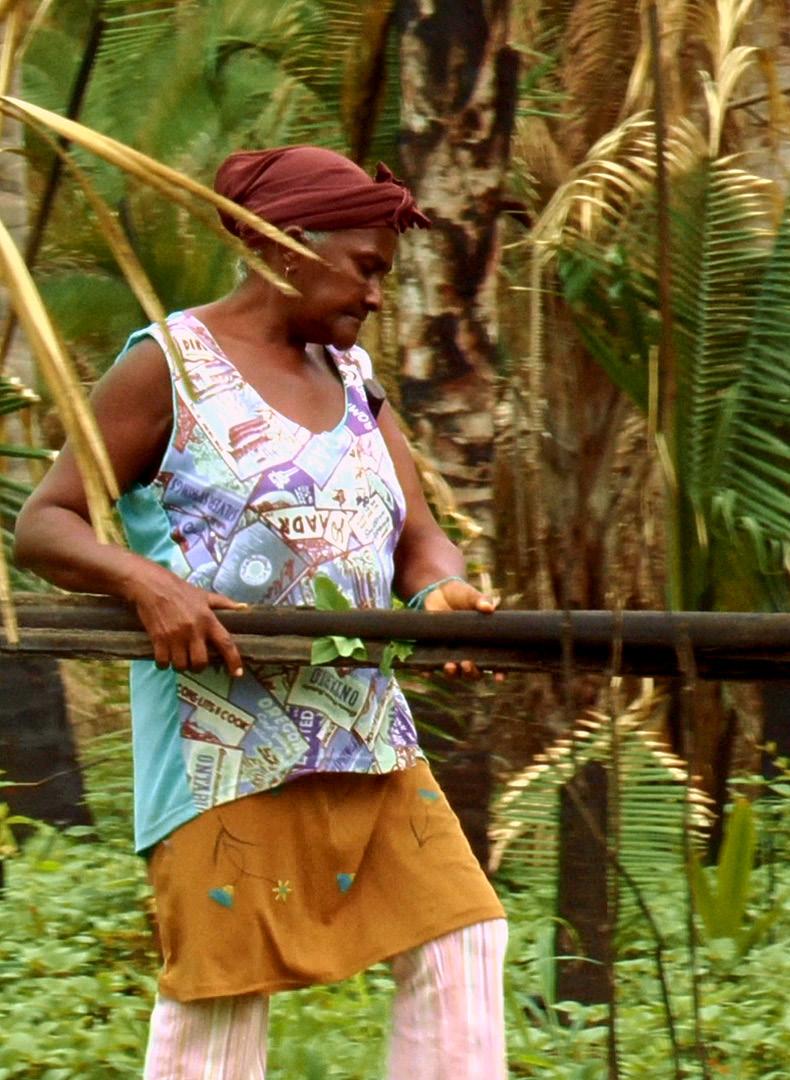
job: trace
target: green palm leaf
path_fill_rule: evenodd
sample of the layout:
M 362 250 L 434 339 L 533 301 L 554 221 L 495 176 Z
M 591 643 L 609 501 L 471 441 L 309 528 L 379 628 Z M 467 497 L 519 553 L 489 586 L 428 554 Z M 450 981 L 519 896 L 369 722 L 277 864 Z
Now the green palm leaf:
M 705 794 L 688 786 L 687 766 L 662 743 L 643 729 L 646 712 L 656 708 L 658 702 L 639 701 L 616 720 L 619 764 L 616 781 L 612 768 L 612 725 L 602 717 L 578 722 L 570 737 L 558 740 L 506 783 L 492 810 L 492 867 L 506 869 L 509 878 L 527 880 L 531 887 L 550 889 L 555 881 L 559 842 L 559 789 L 590 761 L 602 762 L 610 773 L 610 782 L 619 784 L 613 797 L 618 806 L 618 858 L 639 885 L 655 888 L 682 866 L 685 858 L 683 832 L 687 819 L 694 845 L 703 847 L 712 819 Z M 622 915 L 634 913 L 633 896 L 624 891 Z
M 789 450 L 790 368 L 786 359 L 790 342 L 790 209 L 777 235 L 772 216 L 772 184 L 739 168 L 728 158 L 709 161 L 692 135 L 681 126 L 673 133 L 669 158 L 671 176 L 673 303 L 678 389 L 674 418 L 681 548 L 683 555 L 682 605 L 687 608 L 752 603 L 786 606 L 790 519 Z M 609 375 L 643 410 L 648 410 L 650 357 L 658 341 L 657 250 L 653 165 L 640 123 L 625 125 L 610 140 L 608 161 L 603 139 L 595 160 L 584 163 L 539 221 L 532 235 L 556 268 L 560 289 L 575 315 L 582 341 Z M 732 541 L 736 535 L 756 559 L 732 558 Z M 741 582 L 736 586 L 721 580 L 724 560 Z
M 695 507 L 706 510 L 712 487 L 715 442 L 723 395 L 739 376 L 757 297 L 757 286 L 766 258 L 766 239 L 770 234 L 770 209 L 763 181 L 731 167 L 725 160 L 704 165 L 677 184 L 674 195 L 673 275 L 679 386 L 677 416 L 678 457 L 685 487 Z
M 712 503 L 715 517 L 732 529 L 749 534 L 760 564 L 767 573 L 782 574 L 790 554 L 790 365 L 790 208 L 788 202 L 762 277 L 736 378 L 731 383 L 721 407 L 715 445 Z

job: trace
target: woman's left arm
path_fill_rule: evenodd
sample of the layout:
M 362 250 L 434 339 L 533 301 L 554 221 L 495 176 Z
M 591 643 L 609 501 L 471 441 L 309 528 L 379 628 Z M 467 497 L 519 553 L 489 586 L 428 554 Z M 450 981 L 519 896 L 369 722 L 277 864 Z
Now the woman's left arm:
M 496 607 L 496 603 L 464 580 L 464 560 L 460 551 L 445 534 L 436 521 L 425 498 L 416 468 L 408 446 L 389 405 L 385 401 L 378 416 L 379 426 L 393 461 L 406 500 L 406 518 L 395 554 L 395 591 L 406 601 L 435 583 L 441 583 L 425 594 L 424 606 L 427 611 L 474 610 L 490 614 Z

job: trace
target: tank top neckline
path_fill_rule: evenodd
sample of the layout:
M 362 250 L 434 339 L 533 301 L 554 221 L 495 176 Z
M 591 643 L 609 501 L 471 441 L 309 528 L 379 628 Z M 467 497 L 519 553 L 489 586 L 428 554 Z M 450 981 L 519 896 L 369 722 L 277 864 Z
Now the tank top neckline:
M 326 428 L 316 431 L 286 415 L 269 403 L 255 387 L 247 381 L 232 360 L 221 346 L 207 325 L 190 308 L 173 313 L 172 318 L 179 318 L 201 331 L 214 351 L 236 374 L 246 389 L 257 399 L 261 406 L 268 410 L 294 429 L 308 432 L 313 437 L 336 436 L 346 427 L 349 413 L 349 396 L 348 387 L 341 367 L 337 364 L 336 351 L 331 346 L 323 347 L 328 359 L 333 363 L 338 374 L 343 391 L 344 399 L 343 413 L 337 424 L 331 428 Z

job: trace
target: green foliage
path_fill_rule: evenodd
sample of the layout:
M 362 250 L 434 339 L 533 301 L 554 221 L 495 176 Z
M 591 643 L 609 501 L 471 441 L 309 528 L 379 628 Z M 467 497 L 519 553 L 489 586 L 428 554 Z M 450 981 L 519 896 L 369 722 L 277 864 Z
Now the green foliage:
M 340 657 L 351 657 L 362 660 L 367 657 L 367 651 L 363 642 L 357 637 L 350 638 L 338 635 L 329 635 L 317 639 L 313 642 L 311 652 L 311 664 L 318 665 L 328 663 Z M 317 574 L 314 580 L 315 606 L 317 610 L 332 611 L 346 611 L 351 609 L 350 602 L 333 580 L 324 574 Z
M 699 856 L 692 861 L 690 871 L 697 909 L 709 938 L 728 937 L 736 940 L 740 935 L 745 914 L 756 847 L 756 833 L 750 802 L 739 798 L 730 812 L 716 872 L 716 887 L 710 885 Z
M 334 581 L 325 574 L 317 574 L 314 579 L 315 606 L 317 610 L 332 611 L 347 611 L 351 609 L 351 603 Z
M 577 329 L 587 349 L 615 383 L 644 411 L 648 410 L 649 388 L 649 357 L 658 340 L 659 322 L 655 309 L 655 284 L 644 273 L 625 244 L 614 244 L 604 256 L 581 238 L 576 244 L 557 252 L 557 270 L 564 297 L 575 317 Z
M 766 933 L 779 916 L 781 907 L 777 902 L 750 923 L 747 919 L 747 905 L 752 888 L 757 839 L 754 811 L 750 802 L 742 798 L 736 800 L 730 812 L 713 884 L 699 857 L 695 855 L 689 867 L 689 873 L 696 909 L 709 940 L 728 939 L 734 944 L 736 957 L 741 958 Z
M 132 1080 L 140 1075 L 158 961 L 153 942 L 143 861 L 130 854 L 131 802 L 128 738 L 125 732 L 97 739 L 87 751 L 90 798 L 96 829 L 74 828 L 61 835 L 43 826 L 7 864 L 7 888 L 2 903 L 0 959 L 0 1080 Z M 510 1076 L 560 1080 L 599 1080 L 605 1074 L 607 1047 L 604 1009 L 556 1000 L 552 974 L 554 930 L 550 892 L 526 870 L 516 884 L 511 865 L 498 885 L 510 919 L 510 945 L 505 979 Z M 790 1025 L 784 989 L 790 986 L 790 955 L 786 947 L 787 911 L 780 906 L 774 942 L 765 935 L 723 969 L 717 943 L 701 948 L 703 1028 L 711 1073 L 746 1080 L 784 1080 Z M 302 1077 L 367 1080 L 383 1074 L 392 985 L 385 965 L 336 985 L 277 995 L 271 1007 L 269 1075 L 272 1080 Z M 654 968 L 654 943 L 644 928 L 630 918 L 618 941 L 618 984 L 621 1075 L 627 1080 L 670 1076 L 670 1051 Z M 665 953 L 686 1078 L 699 1076 L 693 1057 L 692 1004 L 686 944 L 686 889 L 682 873 L 666 873 L 650 887 L 649 902 L 668 944 Z M 790 820 L 790 799 L 780 779 L 772 803 L 755 807 L 755 827 L 777 841 L 773 865 L 751 866 L 750 894 L 762 903 L 772 873 L 782 895 L 790 886 L 787 829 L 776 824 Z M 752 846 L 738 809 L 739 857 L 731 859 L 731 868 L 750 862 Z M 746 903 L 743 925 L 757 920 Z
M 0 802 L 0 861 L 8 858 L 17 854 L 19 849 L 15 833 L 15 826 L 30 826 L 35 825 L 34 820 L 23 815 L 11 814 L 8 804 Z M 10 781 L 0 781 L 0 787 L 10 785 Z
M 311 650 L 311 664 L 318 665 L 329 663 L 338 658 L 352 658 L 362 660 L 367 659 L 367 650 L 361 639 L 345 637 L 338 635 L 329 635 L 317 639 L 313 642 Z
M 95 763 L 89 773 L 98 827 L 74 827 L 62 833 L 41 825 L 19 855 L 7 860 L 0 946 L 0 1079 L 9 1080 L 107 1080 L 138 1076 L 158 961 L 152 934 L 144 865 L 130 850 L 130 758 L 125 735 L 97 740 L 88 756 Z
M 380 669 L 383 674 L 388 676 L 393 673 L 393 664 L 395 660 L 405 662 L 414 651 L 414 643 L 409 641 L 401 640 L 392 640 L 386 644 L 382 654 L 380 665 Z
M 790 201 L 775 226 L 768 183 L 723 159 L 689 158 L 687 152 L 675 161 L 672 191 L 671 264 L 677 391 L 670 442 L 674 446 L 683 580 L 674 587 L 683 608 L 694 610 L 730 606 L 785 608 L 790 601 L 786 572 L 790 515 L 787 476 L 790 463 L 790 368 L 786 361 L 790 340 Z M 566 227 L 556 250 L 557 278 L 586 347 L 616 384 L 645 412 L 649 406 L 650 366 L 658 341 L 658 247 L 653 184 L 638 186 L 639 165 L 614 161 L 601 164 L 628 177 L 630 198 L 623 204 L 619 187 L 608 193 L 602 186 L 603 224 L 591 235 Z M 741 579 L 740 587 L 732 586 L 733 575 Z M 735 545 L 737 559 L 727 558 Z
M 328 635 L 314 640 L 311 651 L 311 663 L 315 665 L 330 663 L 339 657 L 350 657 L 361 660 L 367 659 L 367 648 L 359 637 L 350 638 L 337 635 Z M 332 579 L 323 574 L 317 574 L 314 580 L 315 604 L 316 610 L 331 611 L 346 611 L 351 609 L 350 602 Z M 384 675 L 392 675 L 394 660 L 404 661 L 412 654 L 414 646 L 412 642 L 394 640 L 387 643 L 383 651 L 379 667 Z

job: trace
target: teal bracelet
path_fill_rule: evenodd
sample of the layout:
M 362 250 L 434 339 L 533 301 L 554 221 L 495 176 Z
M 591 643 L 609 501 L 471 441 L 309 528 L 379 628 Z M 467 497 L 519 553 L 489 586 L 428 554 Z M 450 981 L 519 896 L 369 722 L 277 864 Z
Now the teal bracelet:
M 423 610 L 427 595 L 434 590 L 452 581 L 458 581 L 466 584 L 465 579 L 457 575 L 453 575 L 438 580 L 425 587 L 412 596 L 406 604 L 409 609 Z

